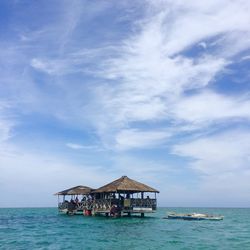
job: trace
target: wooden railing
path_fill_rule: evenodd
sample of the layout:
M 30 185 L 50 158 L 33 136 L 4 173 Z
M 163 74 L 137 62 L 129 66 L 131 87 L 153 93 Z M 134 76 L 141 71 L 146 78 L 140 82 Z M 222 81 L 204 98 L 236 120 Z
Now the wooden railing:
M 83 209 L 91 210 L 93 207 L 93 201 L 89 200 L 87 201 L 79 202 L 75 203 L 71 202 L 63 202 L 58 204 L 58 207 L 60 210 L 67 209 L 70 211 L 77 210 L 85 210 Z
M 93 210 L 98 211 L 110 211 L 111 208 L 113 204 L 120 206 L 119 201 L 119 199 L 97 199 L 93 201 Z
M 152 210 L 156 210 L 157 204 L 157 203 L 156 199 L 152 199 L 148 198 L 144 199 L 136 199 L 132 198 L 131 200 L 130 198 L 130 207 L 132 208 L 136 207 L 145 208 L 152 208 Z M 126 204 L 126 199 L 125 202 Z
M 136 199 L 132 198 L 130 199 L 112 199 L 108 200 L 102 199 L 98 199 L 93 202 L 93 209 L 96 211 L 105 211 L 110 210 L 113 204 L 114 204 L 121 208 L 121 209 L 130 210 L 137 207 L 142 208 L 151 208 L 152 210 L 156 210 L 157 204 L 157 203 L 156 199 L 148 199 L 150 198 L 144 199 Z
M 58 204 L 58 209 L 61 210 L 68 209 L 66 210 L 71 211 L 76 210 L 77 206 L 75 203 L 69 202 L 63 202 Z
M 109 211 L 114 204 L 121 208 L 122 209 L 128 210 L 132 210 L 134 208 L 151 208 L 152 210 L 156 210 L 157 203 L 156 199 L 152 199 L 148 198 L 144 199 L 136 198 L 133 198 L 129 199 L 103 199 L 89 200 L 76 203 L 68 202 L 63 202 L 58 204 L 58 207 L 60 210 L 67 209 L 70 211 L 77 210 L 83 210 L 88 209 L 86 210 L 103 211 Z

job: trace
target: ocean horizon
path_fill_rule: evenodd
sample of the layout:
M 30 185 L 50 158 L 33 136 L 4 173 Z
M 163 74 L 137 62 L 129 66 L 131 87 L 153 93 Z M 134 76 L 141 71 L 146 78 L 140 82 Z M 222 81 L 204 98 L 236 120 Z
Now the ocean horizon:
M 250 209 L 250 207 L 249 206 L 243 207 L 245 206 L 157 206 L 157 209 L 174 208 L 205 208 L 214 209 L 212 208 L 219 209 Z M 22 209 L 27 208 L 27 209 L 32 208 L 39 208 L 43 209 L 50 208 L 59 208 L 56 206 L 15 206 L 8 206 L 4 207 L 0 207 L 0 209 L 7 209 L 5 208 L 12 209 L 18 209 L 18 208 Z
M 122 249 L 126 248 L 133 249 L 250 249 L 250 208 L 234 208 L 188 207 L 161 207 L 153 214 L 147 214 L 144 219 L 137 216 L 120 218 L 92 217 L 87 217 L 79 215 L 72 216 L 60 215 L 56 207 L 48 207 L 46 208 L 0 208 L 0 249 L 90 249 Z M 199 213 L 219 214 L 224 216 L 224 220 L 220 221 L 195 221 L 173 220 L 162 219 L 167 213 L 172 211 L 186 213 L 196 212 Z

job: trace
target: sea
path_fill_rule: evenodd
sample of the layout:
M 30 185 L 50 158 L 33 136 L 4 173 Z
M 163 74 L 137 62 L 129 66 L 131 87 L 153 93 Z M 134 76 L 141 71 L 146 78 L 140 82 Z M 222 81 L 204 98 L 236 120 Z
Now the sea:
M 199 249 L 203 250 L 210 249 L 222 249 L 229 250 L 231 249 L 250 250 L 250 208 L 159 208 L 155 214 L 146 215 L 144 218 L 138 217 L 125 218 L 87 217 L 80 215 L 71 216 L 58 214 L 57 208 L 0 208 L 0 249 L 6 250 L 21 249 L 25 250 L 30 249 L 85 249 L 131 250 L 134 249 L 181 249 L 186 250 L 190 249 L 194 250 Z M 193 212 L 225 215 L 224 220 L 220 221 L 192 221 L 163 219 L 167 212 L 174 212 L 188 213 Z

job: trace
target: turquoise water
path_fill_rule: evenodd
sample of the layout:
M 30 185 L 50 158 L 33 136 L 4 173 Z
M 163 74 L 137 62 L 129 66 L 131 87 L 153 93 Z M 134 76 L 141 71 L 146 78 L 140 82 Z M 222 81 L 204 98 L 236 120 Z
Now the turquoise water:
M 183 208 L 159 208 L 156 214 L 142 218 L 115 218 L 72 216 L 58 215 L 56 208 L 26 208 L 10 209 L 2 208 L 0 211 L 0 249 L 89 249 L 121 249 L 125 250 L 134 249 L 210 249 L 239 249 L 244 250 L 250 249 L 250 209 L 239 209 Z M 193 221 L 171 220 L 162 219 L 165 215 L 167 211 L 188 212 L 205 212 L 215 214 L 221 214 L 225 216 L 224 221 Z

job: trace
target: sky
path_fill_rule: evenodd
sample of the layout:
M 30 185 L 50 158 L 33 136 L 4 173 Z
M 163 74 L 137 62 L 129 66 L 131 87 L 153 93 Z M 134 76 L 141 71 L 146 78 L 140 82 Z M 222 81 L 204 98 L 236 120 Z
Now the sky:
M 0 207 L 41 207 L 57 205 L 56 192 L 77 185 L 85 185 L 96 188 L 124 175 L 158 189 L 158 206 L 250 207 L 250 5 L 250 0 L 213 0 L 209 1 L 153 0 L 118 1 L 74 0 L 33 1 L 19 0 L 1 0 L 0 5 L 0 186 L 1 195 Z

